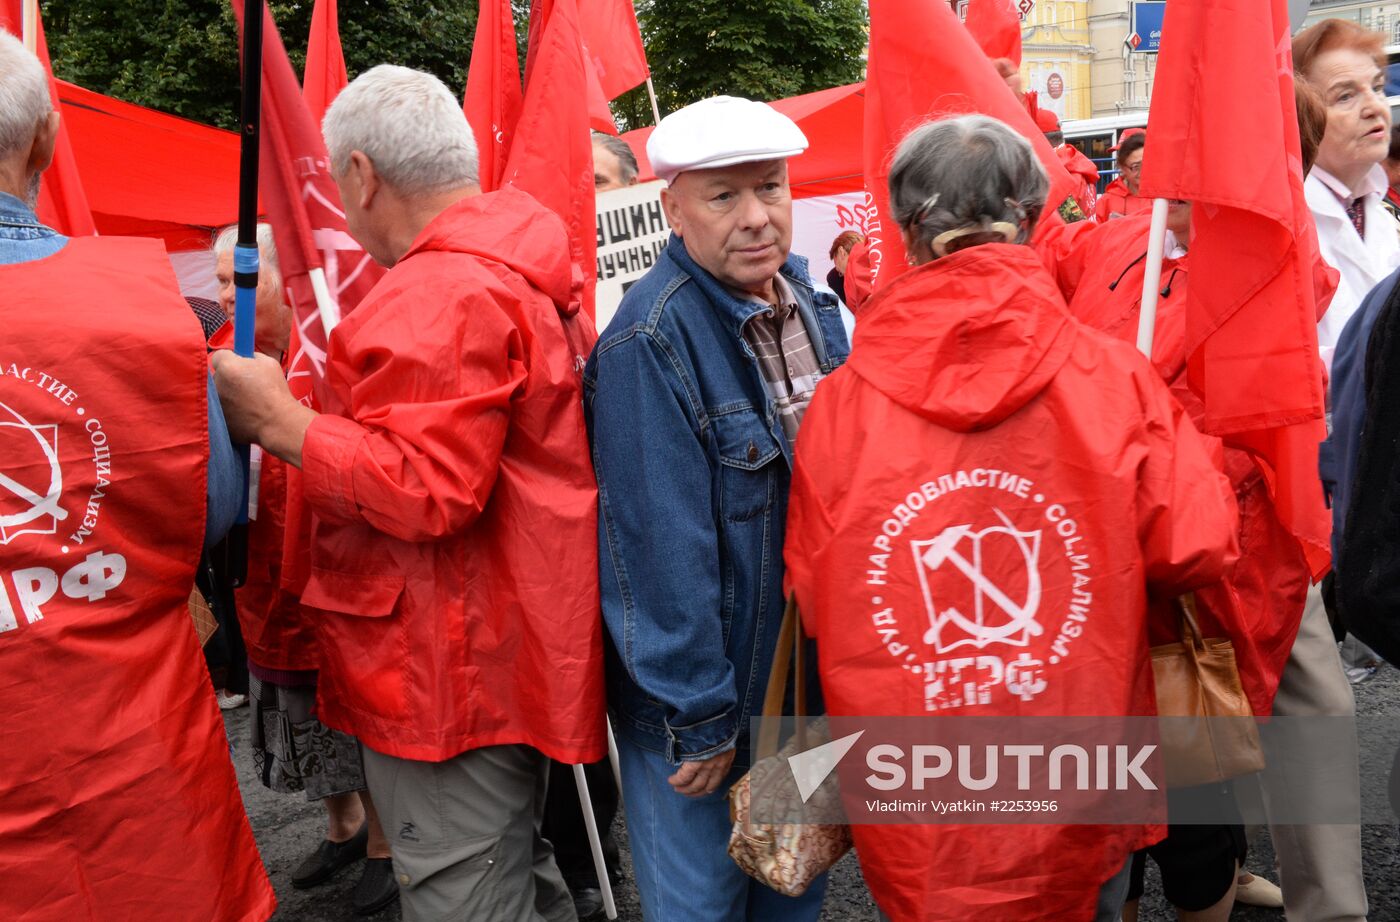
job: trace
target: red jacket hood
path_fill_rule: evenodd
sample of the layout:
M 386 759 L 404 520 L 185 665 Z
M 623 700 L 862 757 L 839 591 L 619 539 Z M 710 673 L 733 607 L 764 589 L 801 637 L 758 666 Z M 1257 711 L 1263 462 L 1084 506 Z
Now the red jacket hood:
M 947 428 L 963 432 L 991 428 L 1032 400 L 1050 381 L 1067 359 L 1076 331 L 1057 286 L 1030 247 L 996 244 L 977 246 L 928 263 L 901 276 L 872 300 L 856 329 L 850 363 L 855 372 L 896 403 Z
M 526 279 L 530 285 L 548 296 L 563 316 L 575 315 L 581 307 L 582 278 L 577 276 L 570 260 L 566 231 L 562 221 L 527 193 L 508 186 L 494 192 L 473 195 L 448 207 L 421 232 L 403 258 L 426 251 L 467 253 L 503 264 Z
M 1093 162 L 1079 150 L 1067 143 L 1055 149 L 1058 158 L 1068 171 L 1089 183 L 1097 183 L 1099 176 L 1099 171 Z

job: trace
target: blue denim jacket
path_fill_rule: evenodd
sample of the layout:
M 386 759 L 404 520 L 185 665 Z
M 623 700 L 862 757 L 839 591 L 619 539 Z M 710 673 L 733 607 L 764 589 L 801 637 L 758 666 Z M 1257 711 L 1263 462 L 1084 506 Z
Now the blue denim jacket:
M 210 446 L 209 468 L 207 482 L 205 546 L 209 547 L 221 540 L 233 524 L 242 500 L 244 474 L 232 447 L 218 397 L 211 376 L 207 381 L 208 419 Z M 19 199 L 6 193 L 0 193 L 0 265 L 12 265 L 48 257 L 62 250 L 70 239 L 41 223 L 34 211 Z
M 673 235 L 654 268 L 631 288 L 585 366 L 586 413 L 598 483 L 601 595 L 608 636 L 609 703 L 617 732 L 675 762 L 705 759 L 746 740 L 749 716 L 758 715 L 784 607 L 782 552 L 792 455 L 755 358 L 742 336 L 743 325 L 764 306 L 736 298 L 691 259 L 682 241 Z M 804 258 L 792 256 L 780 270 L 794 292 L 824 373 L 844 363 L 849 349 L 835 295 L 813 290 Z

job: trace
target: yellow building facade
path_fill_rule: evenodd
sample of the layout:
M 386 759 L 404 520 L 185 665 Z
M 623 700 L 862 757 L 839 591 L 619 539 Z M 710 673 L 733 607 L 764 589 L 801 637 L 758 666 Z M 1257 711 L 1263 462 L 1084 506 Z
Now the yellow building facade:
M 1023 11 L 1023 56 L 1021 70 L 1024 88 L 1038 92 L 1038 106 L 1055 112 L 1062 119 L 1088 118 L 1093 115 L 1092 74 L 1096 49 L 1091 39 L 1089 0 L 1021 0 Z

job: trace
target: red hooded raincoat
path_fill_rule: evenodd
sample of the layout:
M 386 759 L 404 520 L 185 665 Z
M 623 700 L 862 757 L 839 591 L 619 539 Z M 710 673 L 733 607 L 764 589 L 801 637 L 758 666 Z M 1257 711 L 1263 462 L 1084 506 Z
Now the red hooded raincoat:
M 596 334 L 579 308 L 562 221 L 523 192 L 509 189 L 466 198 L 438 216 L 332 336 L 327 365 L 327 405 L 306 433 L 303 488 L 314 515 L 311 574 L 301 600 L 320 611 L 319 718 L 381 753 L 438 762 L 476 747 L 523 742 L 564 763 L 595 761 L 606 753 L 597 558 L 596 491 L 583 418 L 581 369 Z
M 1298 631 L 1310 578 L 1308 564 L 1298 542 L 1279 521 L 1264 478 L 1248 454 L 1236 449 L 1224 449 L 1225 470 L 1234 486 L 1239 509 L 1241 557 L 1224 582 L 1198 591 L 1203 630 L 1218 637 L 1223 631 L 1233 641 L 1244 687 L 1256 715 L 1269 716 L 1277 688 Z M 1136 343 L 1151 216 L 1139 215 L 1090 229 L 1057 257 L 1048 250 L 1041 255 L 1053 264 L 1071 313 L 1081 322 L 1130 344 Z M 1186 321 L 1188 257 L 1163 259 L 1153 346 L 1153 364 L 1174 395 L 1196 422 L 1204 417 L 1204 406 L 1187 384 Z M 1170 620 L 1154 618 L 1153 644 L 1171 642 Z
M 1152 369 L 1132 350 L 1072 321 L 1054 282 L 1029 247 L 987 244 L 911 269 L 873 299 L 857 328 L 851 360 L 817 390 L 798 441 L 785 557 L 806 625 L 817 642 L 824 696 L 833 715 L 1154 715 L 1147 631 L 1147 589 L 1172 593 L 1217 581 L 1236 551 L 1233 495 L 1203 441 Z M 854 834 L 864 873 L 881 907 L 897 921 L 1089 919 L 1099 886 L 1120 868 L 1130 852 L 1161 838 L 1161 826 L 1059 826 L 858 825 Z M 960 683 L 936 678 L 968 651 L 1002 659 L 1005 681 L 988 680 L 972 697 Z M 930 548 L 950 536 L 1012 608 L 1005 608 L 956 567 L 929 561 Z M 917 671 L 886 644 L 890 616 L 902 650 L 913 647 Z M 1017 665 L 1041 666 L 1036 680 L 1011 687 Z
M 1094 214 L 1095 220 L 1100 223 L 1106 223 L 1112 217 L 1124 217 L 1152 211 L 1152 200 L 1131 194 L 1121 177 L 1117 177 L 1109 183 L 1102 194 L 1097 197 Z

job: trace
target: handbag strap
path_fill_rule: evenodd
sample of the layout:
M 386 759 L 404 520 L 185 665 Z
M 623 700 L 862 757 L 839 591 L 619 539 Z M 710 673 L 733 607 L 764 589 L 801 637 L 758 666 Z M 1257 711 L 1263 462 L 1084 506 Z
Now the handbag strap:
M 805 637 L 794 596 L 791 605 L 793 613 L 794 707 L 794 715 L 799 718 L 796 722 L 796 733 L 799 749 L 804 751 L 808 748 L 807 744 L 806 723 L 807 709 L 807 670 Z
M 796 599 L 794 594 L 787 600 L 765 694 L 762 715 L 765 719 L 760 728 L 756 757 L 760 758 L 777 753 L 779 731 L 788 676 L 796 659 L 795 711 L 800 716 L 805 714 L 805 658 Z
M 1197 601 L 1193 591 L 1178 597 L 1178 603 L 1182 613 L 1182 641 L 1184 646 L 1193 652 L 1204 649 L 1205 643 L 1197 618 L 1198 610 Z

